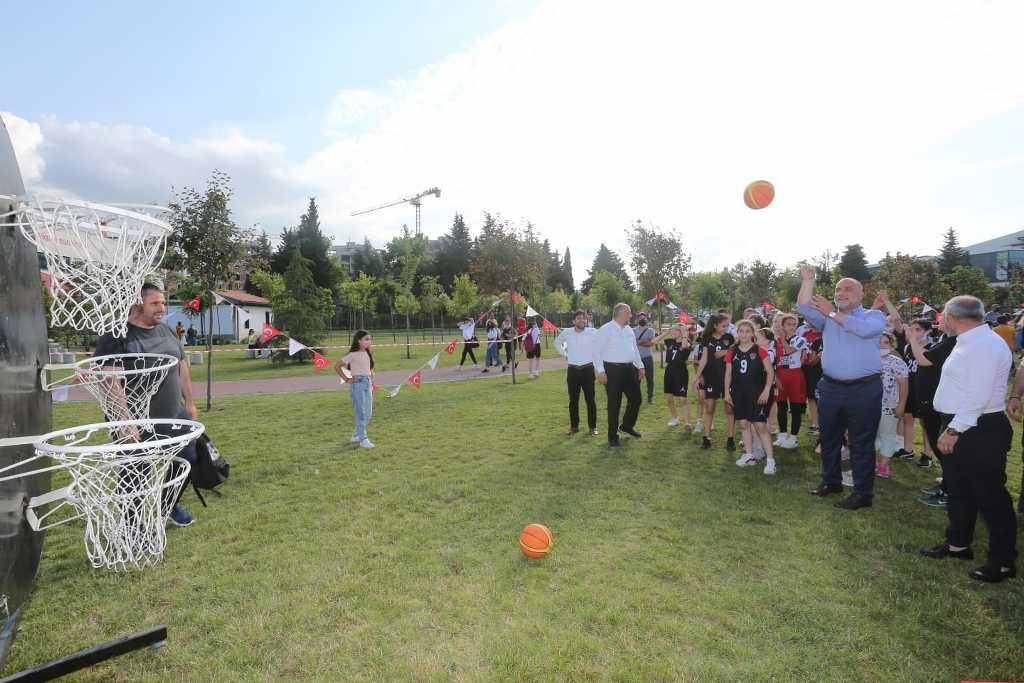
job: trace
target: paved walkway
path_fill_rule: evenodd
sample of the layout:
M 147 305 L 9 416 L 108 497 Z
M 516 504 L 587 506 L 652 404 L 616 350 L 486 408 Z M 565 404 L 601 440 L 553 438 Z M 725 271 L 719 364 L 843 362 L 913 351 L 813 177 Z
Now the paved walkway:
M 224 381 L 213 381 L 213 396 L 245 394 L 287 393 L 338 390 L 339 380 L 332 367 L 316 374 L 310 364 L 308 375 L 268 379 Z M 493 379 L 502 378 L 511 382 L 511 371 L 501 372 L 500 368 L 493 368 L 486 374 L 481 372 L 482 367 L 474 371 L 468 363 L 460 372 L 455 366 L 439 368 L 435 370 L 425 369 L 423 375 L 423 384 L 482 379 Z M 392 387 L 405 381 L 414 370 L 377 372 L 376 382 L 383 387 Z M 566 362 L 562 356 L 541 358 L 541 370 L 565 370 Z M 71 386 L 68 401 L 92 401 L 92 397 L 83 387 Z M 197 399 L 206 395 L 207 382 L 193 380 L 193 392 Z M 526 361 L 521 361 L 516 373 L 517 381 L 526 381 Z

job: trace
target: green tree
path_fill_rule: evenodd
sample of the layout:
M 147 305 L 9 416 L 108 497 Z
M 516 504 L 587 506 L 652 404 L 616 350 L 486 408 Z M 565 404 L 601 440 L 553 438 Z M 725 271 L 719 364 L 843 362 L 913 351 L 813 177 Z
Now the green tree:
M 597 272 L 607 272 L 614 275 L 628 288 L 632 289 L 632 282 L 620 257 L 601 243 L 586 280 L 581 284 L 580 291 L 585 294 L 589 292 L 593 284 Z
M 708 312 L 730 304 L 730 297 L 722 281 L 721 274 L 713 271 L 693 273 L 688 278 L 688 294 L 683 300 L 685 308 L 689 308 L 692 313 Z
M 802 284 L 802 278 L 797 268 L 790 268 L 779 273 L 775 279 L 771 301 L 781 310 L 793 310 Z M 828 283 L 821 286 L 832 287 L 831 278 Z M 819 269 L 819 278 L 822 273 Z
M 941 248 L 938 260 L 938 267 L 940 272 L 944 275 L 951 275 L 956 267 L 971 267 L 969 254 L 966 249 L 960 247 L 956 233 L 953 227 L 949 227 L 945 234 L 942 248 Z
M 441 296 L 444 292 L 437 276 L 431 275 L 426 275 L 420 281 L 420 296 L 419 301 L 421 309 L 430 315 L 431 327 L 435 327 L 435 314 L 443 312 L 444 308 Z
M 841 277 L 852 278 L 864 283 L 871 278 L 867 267 L 867 262 L 864 250 L 862 246 L 858 244 L 852 244 L 846 246 L 843 254 L 839 262 L 839 270 Z
M 651 296 L 683 281 L 690 266 L 690 256 L 684 252 L 681 238 L 675 230 L 664 231 L 653 224 L 643 225 L 642 221 L 636 220 L 626 234 L 631 253 L 630 266 L 635 275 L 640 294 L 644 296 Z
M 773 263 L 756 259 L 743 268 L 741 277 L 737 303 L 742 307 L 756 307 L 765 301 L 771 299 L 778 276 L 777 266 Z
M 203 191 L 188 187 L 177 193 L 169 204 L 172 232 L 168 240 L 165 255 L 165 267 L 171 270 L 185 270 L 198 282 L 209 307 L 212 290 L 217 289 L 230 269 L 242 256 L 246 236 L 232 220 L 230 205 L 232 194 L 230 175 L 214 169 Z M 208 333 L 207 392 L 207 410 L 212 409 L 212 353 L 213 335 Z M 210 308 L 208 328 L 212 329 L 212 305 Z
M 615 304 L 620 302 L 633 303 L 632 292 L 621 279 L 612 273 L 605 271 L 598 271 L 594 274 L 592 284 L 585 298 L 587 307 L 606 316 L 610 315 Z
M 872 278 L 869 296 L 864 297 L 870 306 L 870 292 L 885 290 L 892 301 L 897 301 L 915 296 L 919 296 L 925 301 L 934 306 L 939 306 L 950 298 L 950 289 L 941 276 L 935 263 L 928 259 L 916 258 L 910 255 L 898 253 L 895 256 L 888 254 L 881 260 L 878 270 Z
M 374 291 L 376 287 L 376 280 L 365 273 L 359 273 L 355 279 L 342 284 L 342 302 L 351 311 L 351 327 L 356 328 L 356 312 L 361 318 L 359 326 L 365 328 L 365 312 L 374 308 L 375 302 Z
M 406 342 L 407 359 L 411 357 L 410 336 L 410 316 L 420 311 L 420 303 L 411 291 L 404 289 L 395 297 L 395 307 L 398 313 L 405 317 L 406 327 Z
M 312 263 L 303 257 L 299 250 L 293 250 L 291 262 L 283 277 L 284 289 L 271 301 L 274 314 L 275 326 L 302 343 L 312 347 L 322 343 L 325 334 L 326 320 L 333 315 L 333 295 L 330 289 L 316 285 L 311 269 Z M 291 357 L 285 350 L 274 354 L 274 361 L 279 362 L 290 359 L 297 360 L 306 360 L 312 357 L 311 352 L 303 351 Z
M 1009 283 L 1007 289 L 1006 304 L 1015 307 L 1024 302 L 1024 267 L 1017 265 L 1011 265 L 1009 273 Z
M 948 287 L 952 296 L 963 295 L 971 295 L 981 299 L 987 306 L 995 301 L 996 294 L 989 284 L 988 278 L 982 269 L 968 266 L 956 265 L 949 274 L 944 275 L 943 279 Z
M 265 231 L 261 231 L 250 243 L 250 251 L 246 265 L 246 276 L 243 290 L 250 294 L 257 294 L 259 290 L 252 278 L 256 272 L 266 272 L 270 270 L 273 253 L 272 245 Z
M 467 274 L 457 275 L 454 281 L 449 311 L 454 316 L 459 316 L 473 313 L 474 309 L 478 306 L 480 301 L 479 288 Z
M 469 272 L 473 246 L 473 242 L 468 228 L 461 214 L 455 214 L 450 232 L 440 238 L 440 245 L 433 259 L 432 270 L 444 288 L 451 288 L 457 275 Z
M 566 247 L 562 261 L 562 272 L 561 285 L 565 291 L 571 293 L 575 291 L 574 281 L 572 267 L 570 249 Z
M 354 273 L 362 273 L 374 279 L 381 278 L 386 275 L 386 265 L 384 259 L 378 250 L 373 247 L 368 238 L 365 238 L 363 248 L 355 253 L 352 260 L 352 268 Z
M 285 288 L 284 277 L 280 274 L 267 272 L 265 271 L 258 271 L 252 274 L 253 285 L 257 288 L 257 293 L 271 301 L 283 292 Z
M 300 218 L 299 224 L 295 229 L 282 231 L 282 240 L 273 258 L 274 272 L 283 272 L 291 265 L 291 252 L 298 247 L 302 256 L 307 260 L 316 285 L 330 290 L 332 294 L 336 292 L 344 277 L 340 264 L 330 255 L 330 241 L 321 231 L 318 209 L 315 198 L 310 198 L 307 210 Z

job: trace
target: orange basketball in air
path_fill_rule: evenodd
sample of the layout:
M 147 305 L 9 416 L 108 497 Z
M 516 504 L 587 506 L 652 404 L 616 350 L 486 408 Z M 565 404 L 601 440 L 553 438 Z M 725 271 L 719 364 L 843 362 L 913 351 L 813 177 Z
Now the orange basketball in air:
M 550 550 L 553 543 L 553 538 L 551 532 L 546 526 L 539 524 L 529 524 L 523 530 L 520 535 L 519 544 L 521 550 L 525 556 L 534 559 L 540 559 L 546 557 Z
M 761 209 L 767 207 L 773 200 L 775 192 L 772 184 L 768 181 L 762 180 L 751 182 L 746 188 L 744 194 L 744 201 L 747 206 L 752 209 Z

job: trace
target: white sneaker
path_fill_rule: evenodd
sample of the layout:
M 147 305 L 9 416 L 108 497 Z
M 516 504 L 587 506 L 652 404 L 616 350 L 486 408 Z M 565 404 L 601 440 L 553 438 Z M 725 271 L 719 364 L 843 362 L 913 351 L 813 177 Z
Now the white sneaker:
M 456 371 L 461 371 L 463 370 L 463 366 L 461 364 L 454 367 Z
M 703 431 L 703 424 L 701 420 L 697 420 L 694 429 L 693 428 L 693 433 L 702 433 Z
M 764 475 L 774 475 L 776 472 L 776 464 L 774 460 L 769 459 L 765 465 L 763 472 Z
M 679 422 L 678 418 L 673 418 L 668 421 L 667 426 L 672 427 L 678 427 L 680 423 Z
M 478 368 L 478 364 L 477 363 L 473 363 L 472 367 L 473 369 L 477 369 Z
M 371 449 L 375 447 L 373 443 L 367 438 L 364 438 L 360 443 L 360 448 Z
M 850 458 L 850 451 L 848 447 L 844 446 L 841 449 L 841 461 L 848 461 Z
M 852 471 L 847 470 L 842 472 L 842 482 L 843 486 L 852 488 L 854 485 Z
M 350 440 L 351 443 L 359 443 L 363 440 L 361 438 L 356 436 L 352 436 Z
M 783 447 L 786 442 L 788 434 L 783 433 L 778 435 L 776 439 L 771 444 L 776 447 Z
M 735 464 L 740 467 L 751 466 L 755 465 L 757 462 L 757 460 L 753 454 L 746 453 L 737 460 Z
M 798 446 L 798 439 L 797 435 L 790 434 L 787 439 L 786 444 L 782 447 L 789 449 L 796 449 Z

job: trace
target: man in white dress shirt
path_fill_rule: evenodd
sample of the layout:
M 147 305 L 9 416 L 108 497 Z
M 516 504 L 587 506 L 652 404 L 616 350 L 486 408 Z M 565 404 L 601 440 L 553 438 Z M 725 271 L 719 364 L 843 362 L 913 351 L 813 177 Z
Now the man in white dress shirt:
M 943 463 L 944 484 L 948 491 L 949 526 L 946 543 L 921 551 L 925 556 L 940 559 L 951 557 L 967 560 L 974 558 L 971 546 L 977 517 L 979 512 L 989 530 L 989 550 L 986 564 L 969 572 L 971 578 L 993 583 L 1016 576 L 1016 520 L 1011 499 L 1006 487 L 1006 462 L 1012 439 L 1012 428 L 1004 410 L 1008 376 L 1012 360 L 1010 351 L 1003 339 L 984 323 L 985 311 L 981 300 L 971 296 L 957 296 L 946 303 L 943 313 L 947 328 L 957 336 L 957 344 L 944 365 L 933 402 L 934 409 L 941 414 L 943 428 L 936 445 L 946 457 Z
M 567 382 L 569 398 L 570 435 L 576 434 L 579 429 L 580 418 L 579 409 L 579 398 L 582 389 L 587 409 L 588 427 L 591 435 L 597 435 L 597 410 L 595 398 L 595 378 L 593 358 L 593 345 L 598 333 L 595 328 L 587 326 L 588 320 L 586 312 L 578 309 L 574 314 L 573 320 L 574 326 L 563 330 L 555 340 L 555 348 L 568 359 Z
M 609 447 L 619 447 L 619 430 L 636 438 L 642 436 L 635 429 L 642 398 L 640 382 L 644 377 L 644 368 L 633 331 L 629 324 L 632 313 L 629 304 L 619 303 L 614 306 L 612 319 L 599 329 L 594 345 L 593 358 L 598 381 L 606 387 L 608 416 L 608 433 Z M 622 394 L 626 394 L 627 404 L 620 428 L 619 417 Z

